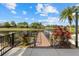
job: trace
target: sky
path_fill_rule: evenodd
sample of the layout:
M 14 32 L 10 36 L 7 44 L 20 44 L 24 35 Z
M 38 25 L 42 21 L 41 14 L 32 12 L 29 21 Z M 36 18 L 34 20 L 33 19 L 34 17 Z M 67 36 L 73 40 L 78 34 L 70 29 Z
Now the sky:
M 0 6 L 0 23 L 7 22 L 15 21 L 16 23 L 21 22 L 28 22 L 30 24 L 33 22 L 40 22 L 45 25 L 68 25 L 69 24 L 68 21 L 69 20 L 67 20 L 63 22 L 59 20 L 59 17 L 62 10 L 67 7 L 75 5 L 79 5 L 79 4 L 71 3 L 1 3 Z M 73 23 L 74 25 L 74 22 Z

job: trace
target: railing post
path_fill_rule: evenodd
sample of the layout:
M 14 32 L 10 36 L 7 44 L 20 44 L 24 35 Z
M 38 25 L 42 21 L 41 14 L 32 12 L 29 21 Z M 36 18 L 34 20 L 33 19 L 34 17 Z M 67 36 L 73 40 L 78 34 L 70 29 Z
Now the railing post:
M 76 12 L 76 18 L 75 22 L 76 24 L 75 28 L 76 32 L 75 31 L 76 35 L 76 39 L 75 42 L 76 48 L 78 48 L 78 12 Z
M 11 42 L 13 48 L 14 46 L 14 33 L 12 33 L 12 44 Z
M 36 31 L 34 34 L 34 47 L 36 47 Z
M 0 49 L 1 47 L 0 52 L 0 56 L 2 56 L 2 37 L 0 37 L 1 41 L 1 46 Z
M 35 42 L 36 39 L 34 37 L 34 47 L 36 47 L 36 40 Z

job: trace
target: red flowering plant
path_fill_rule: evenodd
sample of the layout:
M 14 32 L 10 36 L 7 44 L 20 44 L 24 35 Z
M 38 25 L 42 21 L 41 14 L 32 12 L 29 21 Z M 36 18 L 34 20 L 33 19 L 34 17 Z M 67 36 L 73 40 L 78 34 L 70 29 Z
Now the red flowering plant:
M 55 28 L 53 32 L 53 36 L 57 38 L 54 38 L 57 39 L 59 37 L 63 36 L 62 35 L 62 30 L 59 26 Z
M 64 35 L 65 36 L 67 40 L 71 39 L 71 33 L 67 27 L 64 27 L 64 32 L 65 30 Z
M 65 43 L 63 42 L 68 43 L 69 41 L 70 38 L 71 40 L 71 34 L 68 28 L 66 27 L 61 27 L 59 26 L 55 28 L 53 33 L 54 39 L 54 40 L 59 39 L 59 43 L 61 42 Z

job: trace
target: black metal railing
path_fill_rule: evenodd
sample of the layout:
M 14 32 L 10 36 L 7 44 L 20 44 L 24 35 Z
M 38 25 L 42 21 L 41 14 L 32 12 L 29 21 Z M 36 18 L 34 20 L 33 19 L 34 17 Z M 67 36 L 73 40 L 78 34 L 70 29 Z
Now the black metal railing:
M 32 47 L 36 47 L 36 41 L 38 32 L 36 31 L 23 31 L 18 33 L 17 32 L 20 43 L 19 46 L 25 46 Z M 17 44 L 16 46 L 18 46 Z M 16 35 L 15 34 L 15 36 L 16 36 Z M 16 41 L 15 40 L 15 42 L 16 42 Z
M 33 32 L 29 31 L 28 34 L 29 40 L 32 42 L 29 42 L 29 45 L 34 45 L 31 47 L 36 47 L 36 41 L 38 32 L 36 31 L 31 31 Z
M 4 55 L 4 54 L 10 50 L 10 49 L 14 47 L 14 34 L 16 33 L 11 33 L 7 35 L 0 36 L 0 56 Z
M 34 47 L 36 47 L 36 43 L 38 32 L 36 31 L 37 32 L 32 32 L 31 36 L 35 38 L 33 39 L 34 41 Z

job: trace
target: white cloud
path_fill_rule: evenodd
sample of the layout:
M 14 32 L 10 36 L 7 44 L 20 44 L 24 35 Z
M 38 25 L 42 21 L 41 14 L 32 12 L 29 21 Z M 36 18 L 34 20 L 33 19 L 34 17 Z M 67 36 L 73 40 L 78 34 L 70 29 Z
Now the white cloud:
M 32 21 L 34 21 L 34 18 L 31 18 Z
M 26 11 L 22 11 L 24 16 L 26 14 L 28 13 Z
M 37 4 L 36 8 L 37 12 L 42 12 L 43 7 L 44 8 L 43 4 Z
M 38 22 L 46 23 L 50 24 L 53 23 L 51 24 L 56 23 L 59 21 L 59 18 L 57 17 L 48 17 L 47 19 L 39 20 Z
M 0 23 L 5 22 L 5 20 L 0 20 Z
M 8 9 L 12 12 L 10 13 L 16 14 L 16 11 L 15 10 L 17 5 L 15 4 L 17 3 L 4 3 L 3 5 Z
M 41 16 L 44 16 L 49 13 L 54 13 L 58 14 L 59 13 L 57 9 L 51 5 L 49 4 L 37 4 L 36 9 L 37 10 L 36 14 L 39 13 L 40 13 Z
M 48 20 L 47 21 L 51 23 L 53 23 L 59 21 L 59 18 L 57 17 L 48 17 Z
M 19 16 L 15 16 L 15 18 L 22 18 Z
M 59 18 L 57 17 L 47 17 L 49 18 L 42 20 L 38 20 L 41 22 L 56 22 L 59 21 Z M 57 20 L 57 21 L 56 21 L 56 20 Z
M 47 24 L 52 25 L 59 25 L 68 24 L 68 22 L 64 22 L 60 21 L 58 17 L 49 17 L 46 19 L 42 19 L 37 21 L 40 22 L 44 25 L 49 25 Z
M 50 13 L 59 13 L 56 8 L 49 5 L 50 6 L 46 6 L 45 8 L 45 12 Z
M 79 4 L 74 5 L 77 6 L 79 6 Z
M 29 7 L 32 8 L 32 6 Z
M 5 5 L 4 3 L 5 7 L 11 10 L 15 10 L 16 6 L 16 3 L 5 3 Z
M 25 20 L 28 20 L 28 18 L 25 18 Z
M 41 13 L 40 16 L 47 16 L 47 14 L 43 13 Z
M 16 11 L 12 10 L 11 9 L 11 13 L 16 14 Z

